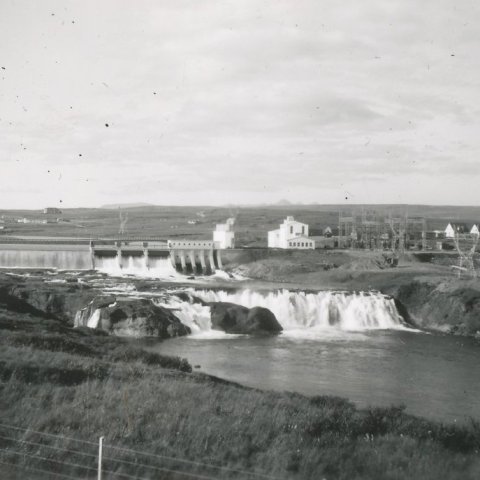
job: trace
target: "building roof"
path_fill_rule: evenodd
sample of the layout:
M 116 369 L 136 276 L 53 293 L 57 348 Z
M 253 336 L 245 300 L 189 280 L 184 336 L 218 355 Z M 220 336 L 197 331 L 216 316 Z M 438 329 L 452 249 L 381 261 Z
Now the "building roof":
M 293 237 L 286 240 L 289 242 L 302 240 L 305 241 L 315 241 L 312 237 L 302 236 L 295 236 L 297 237 Z
M 465 231 L 470 230 L 467 225 L 468 224 L 463 223 L 449 222 L 449 223 L 446 228 L 447 229 L 450 225 L 454 230 L 459 231 Z
M 293 216 L 288 216 L 286 217 L 288 218 L 284 219 L 283 224 L 291 224 L 293 223 L 303 225 L 307 225 L 306 223 L 300 222 L 296 220 L 295 220 Z
M 305 238 L 311 239 L 315 241 L 334 241 L 334 237 L 332 236 L 328 237 L 323 235 L 313 235 Z

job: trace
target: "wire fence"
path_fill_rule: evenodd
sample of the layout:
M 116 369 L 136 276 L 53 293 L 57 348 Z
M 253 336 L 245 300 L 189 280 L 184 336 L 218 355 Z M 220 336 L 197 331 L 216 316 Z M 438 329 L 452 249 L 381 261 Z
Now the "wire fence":
M 242 480 L 282 480 L 277 476 L 273 476 L 266 473 L 233 468 L 205 461 L 204 462 L 133 449 L 103 442 L 101 476 L 99 476 L 98 457 L 98 443 L 70 436 L 66 436 L 0 423 L 0 464 L 9 469 L 23 474 L 17 474 L 4 478 L 46 479 L 51 478 L 81 480 L 99 478 L 103 480 L 120 479 L 160 479 L 179 480 L 183 479 L 216 480 L 227 478 Z M 30 471 L 30 477 L 24 474 Z

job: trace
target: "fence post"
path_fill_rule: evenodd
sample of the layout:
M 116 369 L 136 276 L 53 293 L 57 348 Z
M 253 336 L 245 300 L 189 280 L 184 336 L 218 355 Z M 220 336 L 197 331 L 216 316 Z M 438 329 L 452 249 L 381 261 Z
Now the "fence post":
M 98 461 L 98 480 L 102 480 L 102 459 L 103 441 L 104 437 L 102 435 L 99 439 Z

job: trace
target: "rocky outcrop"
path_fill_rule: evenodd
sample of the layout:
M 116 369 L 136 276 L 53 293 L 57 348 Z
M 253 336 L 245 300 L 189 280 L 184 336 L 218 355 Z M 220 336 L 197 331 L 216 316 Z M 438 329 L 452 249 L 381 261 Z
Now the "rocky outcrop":
M 190 330 L 168 309 L 154 305 L 149 299 L 139 299 L 119 298 L 115 295 L 107 295 L 96 289 L 70 278 L 56 278 L 52 281 L 45 281 L 45 276 L 11 278 L 6 275 L 0 275 L 0 311 L 12 313 L 25 313 L 31 316 L 55 322 L 59 329 L 62 325 L 66 328 L 73 326 L 94 329 L 121 336 L 169 338 L 189 334 Z
M 226 302 L 212 302 L 210 305 L 212 329 L 221 330 L 227 333 L 242 334 L 267 334 L 278 333 L 282 331 L 282 327 L 272 312 L 266 308 L 260 307 L 256 307 L 249 309 L 240 305 Z
M 38 310 L 43 312 L 48 316 L 62 320 L 69 325 L 73 325 L 73 319 L 77 311 L 89 303 L 99 293 L 87 285 L 80 283 L 75 279 L 70 279 L 61 283 L 47 283 L 37 278 L 22 280 L 12 286 L 11 284 L 5 287 L 5 290 L 12 296 L 27 303 Z
M 86 327 L 103 330 L 118 336 L 147 337 L 155 337 L 163 339 L 186 335 L 191 333 L 190 328 L 182 324 L 180 320 L 168 309 L 154 305 L 149 299 L 116 299 L 112 297 L 97 297 L 86 307 L 77 313 L 75 319 L 75 327 Z
M 480 290 L 477 281 L 463 281 L 454 279 L 437 283 L 418 280 L 400 286 L 390 291 L 399 307 L 405 309 L 413 323 L 423 328 L 427 328 L 441 330 L 446 332 L 464 335 L 480 335 Z

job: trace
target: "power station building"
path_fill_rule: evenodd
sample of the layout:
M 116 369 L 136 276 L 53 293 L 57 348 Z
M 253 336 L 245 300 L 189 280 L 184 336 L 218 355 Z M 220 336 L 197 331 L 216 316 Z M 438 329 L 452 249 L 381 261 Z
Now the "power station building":
M 294 220 L 294 216 L 287 216 L 287 217 L 277 230 L 268 231 L 268 247 L 271 248 L 294 249 L 315 249 L 315 241 L 311 238 L 309 238 L 309 225 Z
M 227 249 L 234 248 L 234 230 L 235 218 L 230 218 L 223 224 L 217 224 L 214 232 L 213 233 L 213 240 L 216 248 L 223 249 Z

